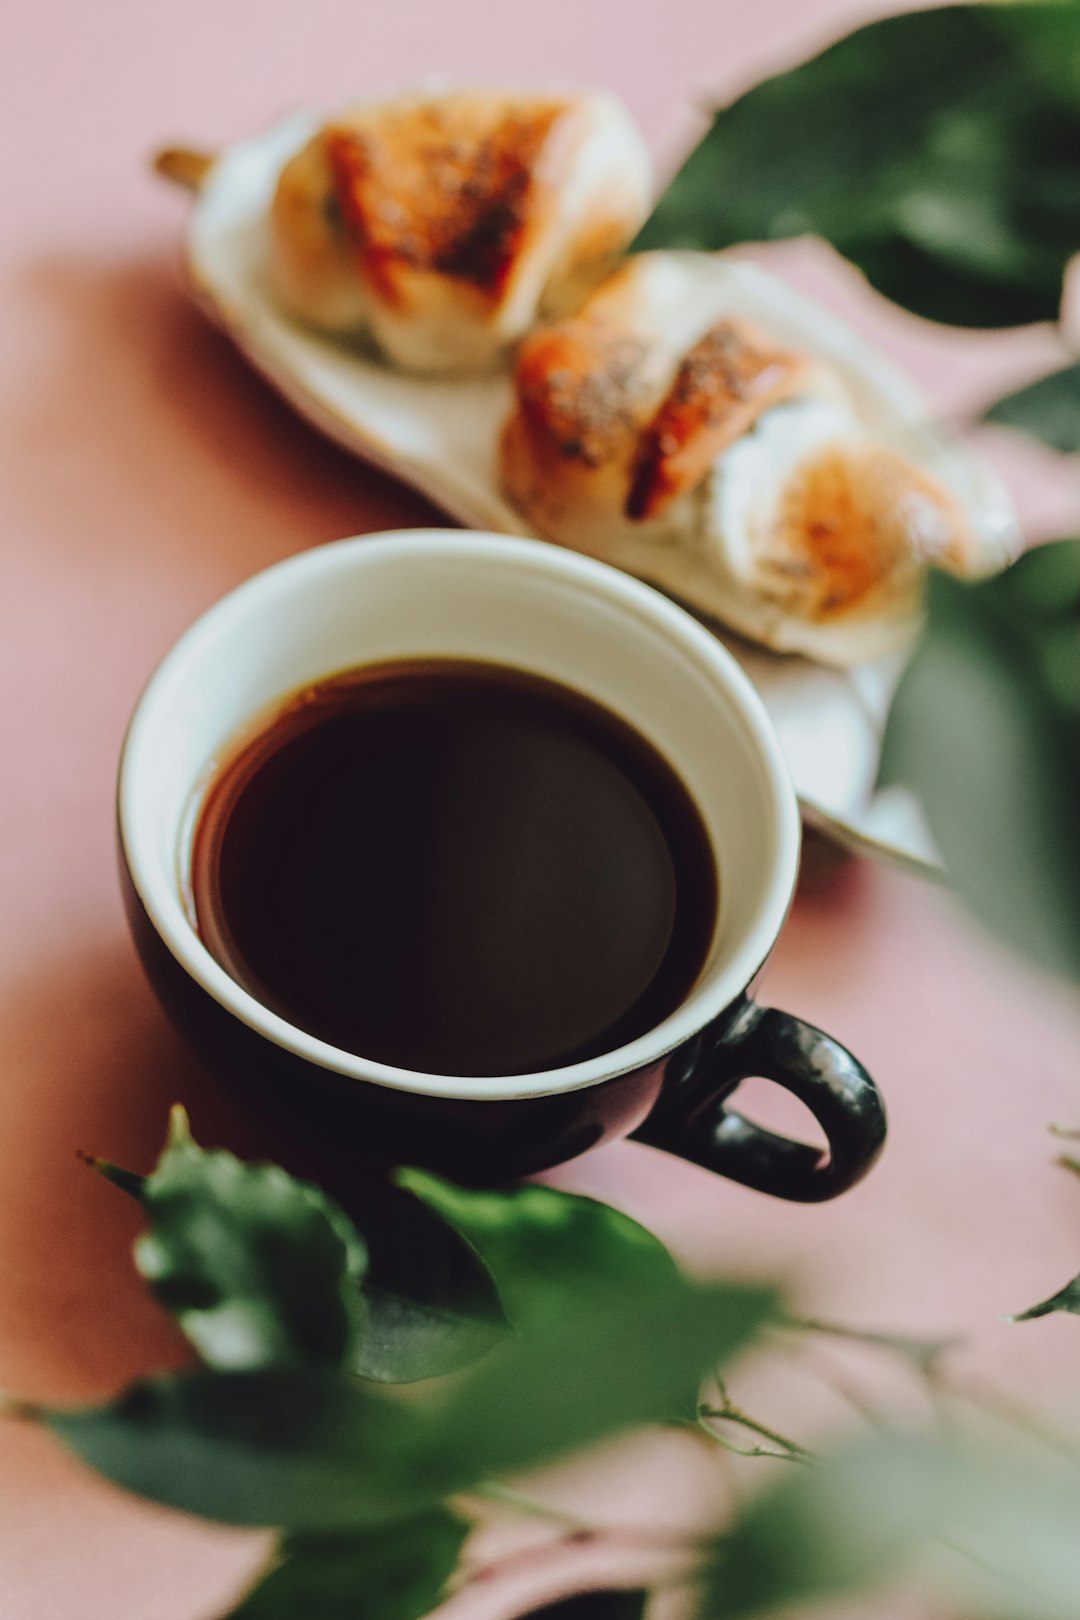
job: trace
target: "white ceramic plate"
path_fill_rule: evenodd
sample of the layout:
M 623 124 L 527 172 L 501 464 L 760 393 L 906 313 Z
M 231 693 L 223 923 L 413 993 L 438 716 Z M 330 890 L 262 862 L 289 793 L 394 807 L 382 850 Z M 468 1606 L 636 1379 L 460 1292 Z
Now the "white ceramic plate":
M 501 493 L 496 461 L 497 436 L 510 404 L 509 378 L 431 379 L 392 371 L 355 345 L 305 329 L 279 311 L 267 286 L 265 232 L 269 204 L 281 166 L 319 127 L 317 114 L 293 115 L 256 138 L 231 146 L 198 176 L 198 162 L 160 162 L 161 171 L 199 182 L 187 237 L 187 264 L 199 302 L 249 359 L 306 419 L 350 450 L 404 480 L 467 526 L 519 535 L 532 531 Z M 874 792 L 884 717 L 903 660 L 895 658 L 842 671 L 762 650 L 711 624 L 754 681 L 777 726 L 807 821 L 845 844 L 923 869 L 938 867 L 933 845 L 914 800 L 902 791 Z M 1001 486 L 932 428 L 925 403 L 914 386 L 834 316 L 755 266 L 720 256 L 694 255 L 695 274 L 721 279 L 731 311 L 757 321 L 780 339 L 826 358 L 841 371 L 866 421 L 950 488 L 1005 560 L 1018 546 L 1014 514 Z M 642 547 L 625 565 L 685 602 L 686 559 L 672 548 Z

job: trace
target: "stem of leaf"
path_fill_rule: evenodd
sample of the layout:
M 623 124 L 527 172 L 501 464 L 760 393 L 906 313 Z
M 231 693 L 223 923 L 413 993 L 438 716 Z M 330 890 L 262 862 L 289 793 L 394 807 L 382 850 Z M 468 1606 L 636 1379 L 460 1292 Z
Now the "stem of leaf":
M 813 1462 L 813 1454 L 803 1446 L 749 1416 L 725 1398 L 723 1405 L 717 1407 L 699 1406 L 699 1422 L 706 1433 L 737 1455 L 768 1458 L 801 1463 Z M 739 1447 L 717 1432 L 711 1425 L 716 1422 L 727 1422 L 738 1426 L 766 1441 L 771 1449 L 760 1447 Z
M 930 1376 L 943 1356 L 959 1347 L 963 1341 L 959 1335 L 933 1339 L 850 1327 L 841 1323 L 815 1318 L 789 1318 L 782 1326 L 794 1331 L 838 1338 L 895 1354 L 915 1365 L 924 1376 Z

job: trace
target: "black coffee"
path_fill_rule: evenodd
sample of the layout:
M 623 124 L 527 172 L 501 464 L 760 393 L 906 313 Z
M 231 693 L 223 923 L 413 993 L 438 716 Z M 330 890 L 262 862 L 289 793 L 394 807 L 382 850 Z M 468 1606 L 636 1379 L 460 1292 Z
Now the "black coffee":
M 199 933 L 216 959 L 261 1002 L 308 1032 L 352 1053 L 412 1070 L 471 1076 L 526 1073 L 587 1059 L 646 1032 L 675 1008 L 691 988 L 708 954 L 718 908 L 714 859 L 699 813 L 676 774 L 649 743 L 603 707 L 555 683 L 496 665 L 456 660 L 420 660 L 365 667 L 324 681 L 290 698 L 227 757 L 212 779 L 197 822 L 192 852 L 192 901 Z

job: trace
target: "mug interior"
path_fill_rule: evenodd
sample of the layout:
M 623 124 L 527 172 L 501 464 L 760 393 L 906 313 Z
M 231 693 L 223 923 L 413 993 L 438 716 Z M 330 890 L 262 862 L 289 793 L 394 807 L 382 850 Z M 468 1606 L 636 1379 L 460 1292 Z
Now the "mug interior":
M 540 542 L 433 529 L 345 540 L 302 553 L 257 575 L 217 603 L 178 642 L 152 677 L 132 717 L 121 762 L 119 796 L 120 839 L 134 886 L 161 938 L 192 977 L 240 1019 L 289 1051 L 342 1074 L 413 1092 L 482 1099 L 535 1096 L 576 1089 L 653 1062 L 701 1028 L 739 996 L 764 961 L 784 920 L 798 869 L 799 824 L 794 795 L 770 722 L 754 689 L 725 649 L 688 615 L 649 588 L 600 563 Z M 362 664 L 423 656 L 471 658 L 501 663 L 558 681 L 601 703 L 634 725 L 673 766 L 694 798 L 710 837 L 719 876 L 719 914 L 711 949 L 693 990 L 665 1020 L 632 1042 L 588 1061 L 538 1073 L 478 1078 L 417 1073 L 378 1063 L 321 1042 L 267 1009 L 231 978 L 202 945 L 184 903 L 191 836 L 202 790 L 237 735 L 299 687 Z

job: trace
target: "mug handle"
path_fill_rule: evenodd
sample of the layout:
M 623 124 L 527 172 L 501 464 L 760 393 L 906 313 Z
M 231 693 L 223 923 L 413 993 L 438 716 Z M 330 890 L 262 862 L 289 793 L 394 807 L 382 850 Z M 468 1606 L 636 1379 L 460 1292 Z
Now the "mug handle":
M 689 1080 L 664 1096 L 632 1138 L 662 1149 L 759 1191 L 792 1201 L 817 1202 L 831 1199 L 854 1185 L 871 1167 L 881 1151 L 887 1128 L 881 1095 L 867 1070 L 844 1046 L 819 1029 L 790 1014 L 748 1003 L 739 1018 L 725 1029 L 707 1053 L 698 1055 Z M 768 1131 L 725 1107 L 728 1098 L 741 1080 L 763 1076 L 792 1093 L 811 1111 L 828 1140 L 828 1153 Z

